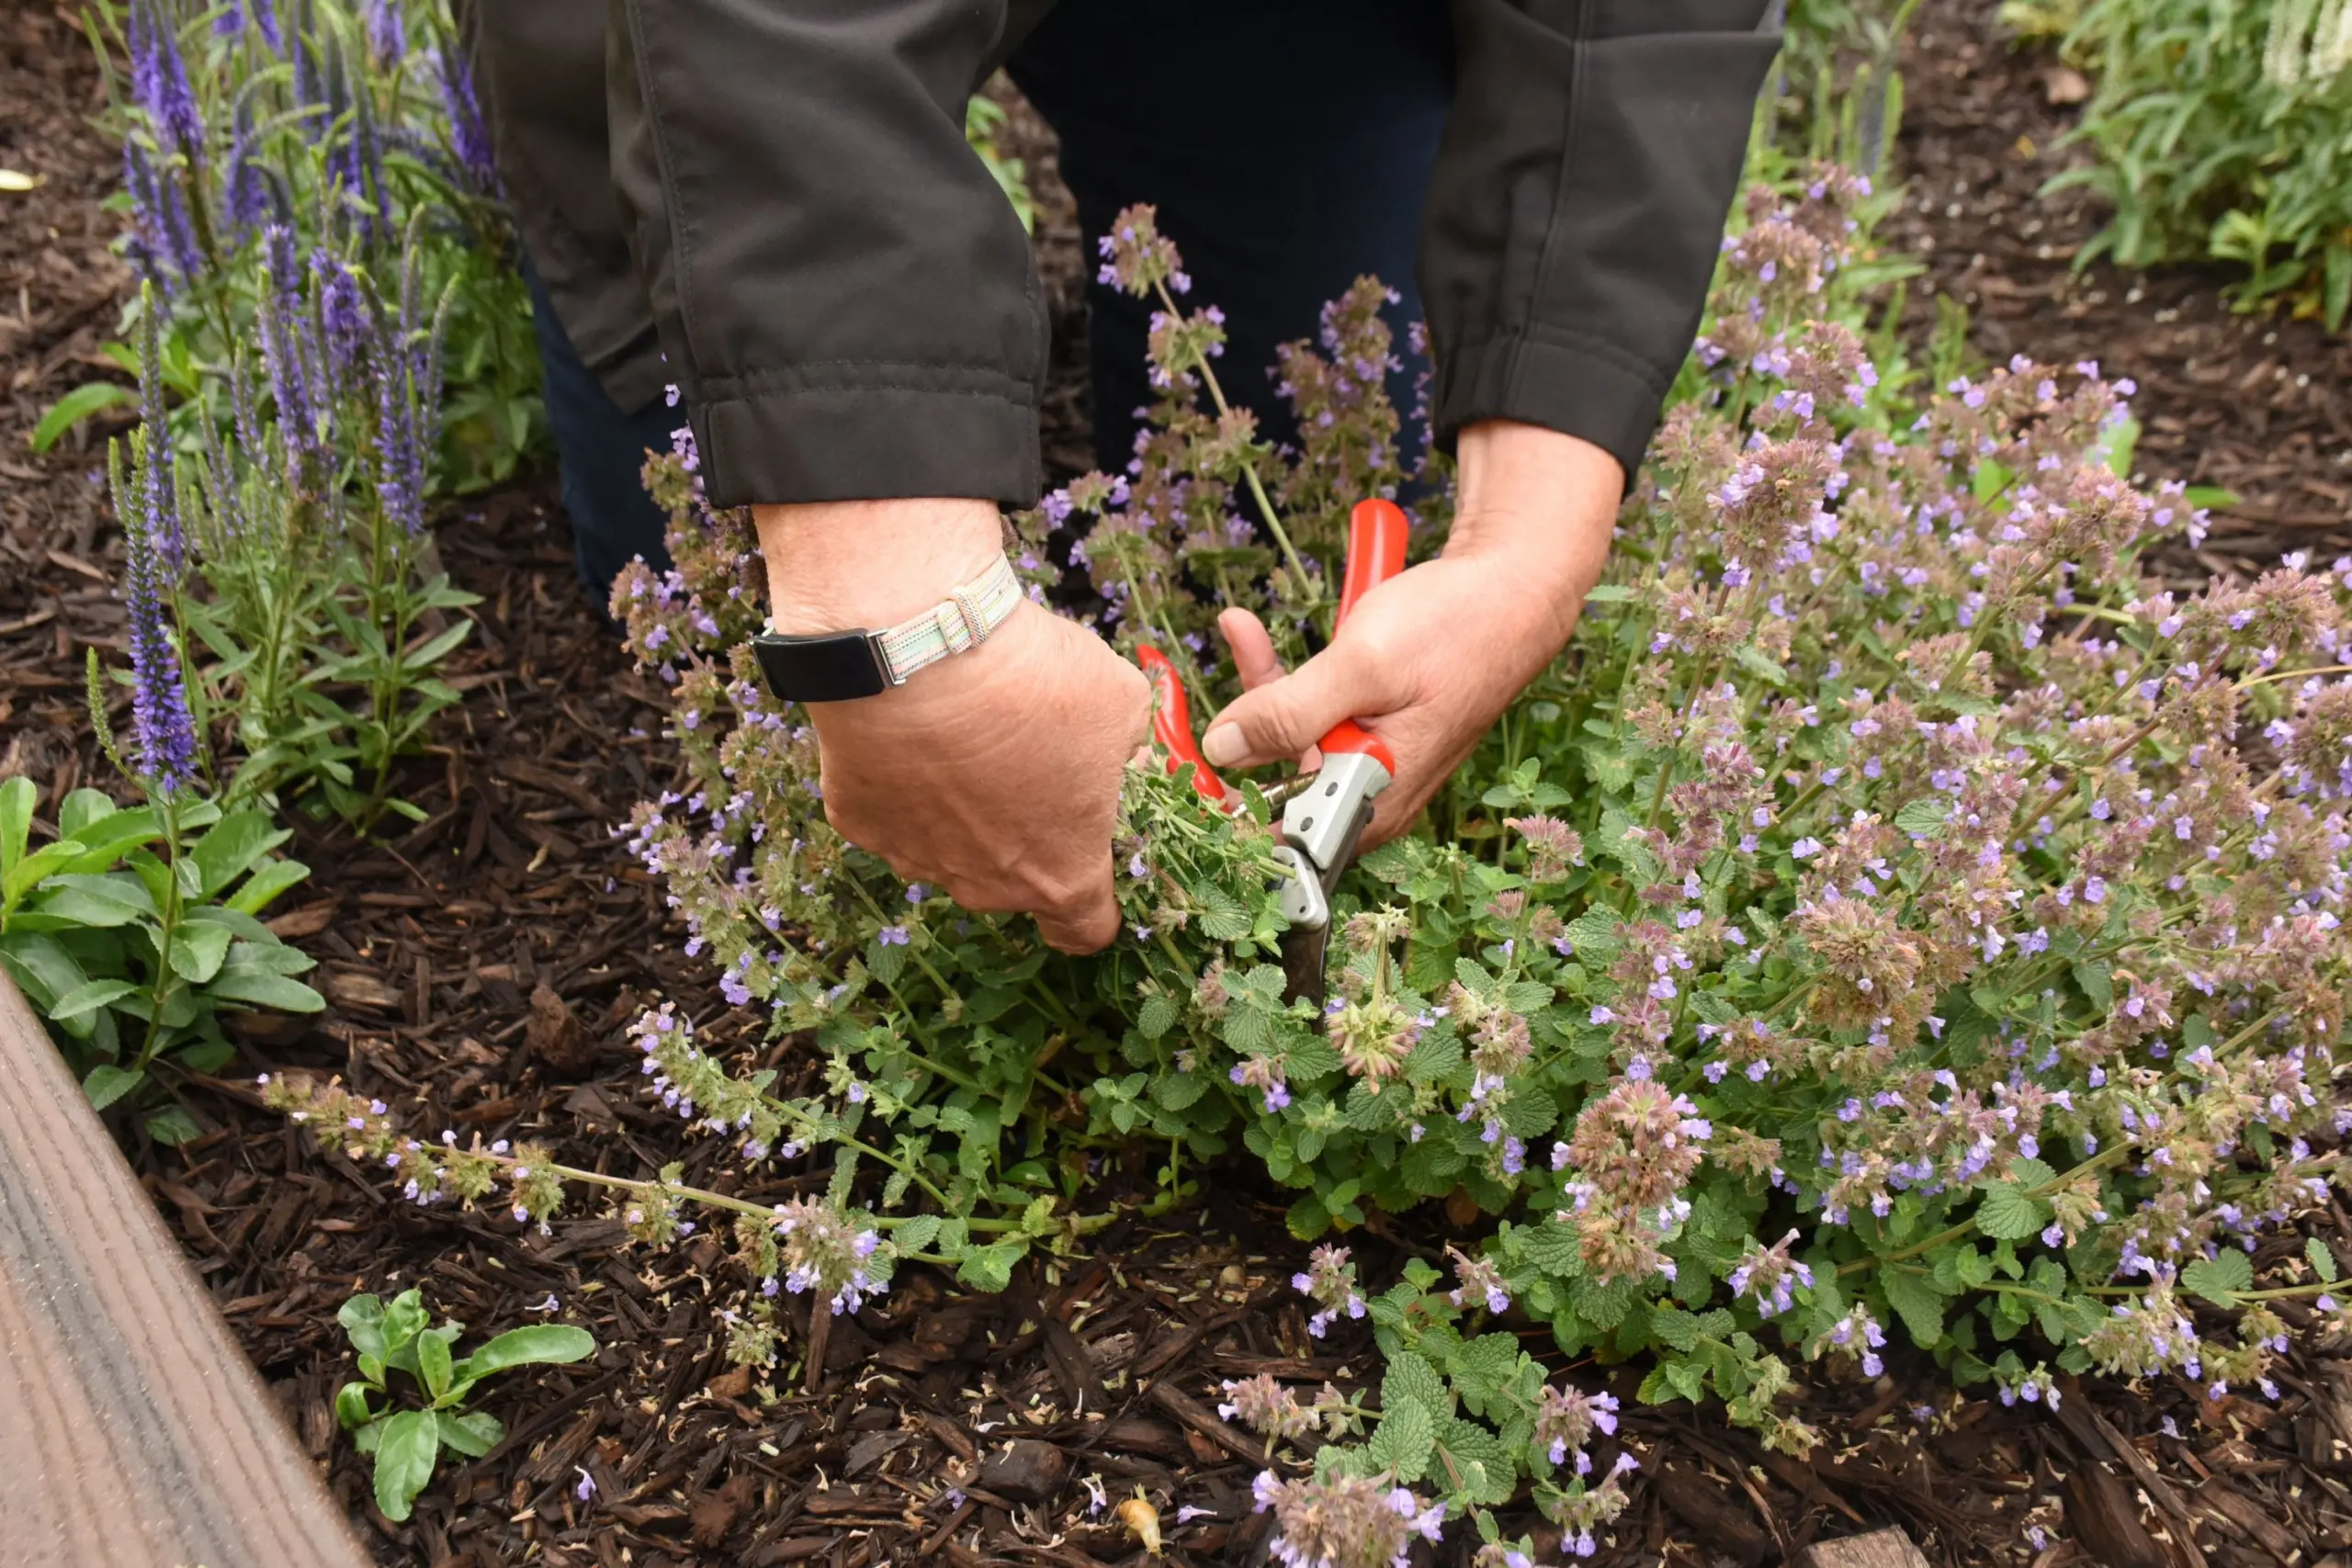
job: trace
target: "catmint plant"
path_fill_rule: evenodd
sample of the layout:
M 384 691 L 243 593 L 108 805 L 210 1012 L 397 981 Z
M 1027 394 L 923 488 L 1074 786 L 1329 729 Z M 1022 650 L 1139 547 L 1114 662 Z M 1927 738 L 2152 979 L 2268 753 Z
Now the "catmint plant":
M 790 1226 L 737 1199 L 548 1166 L 543 1152 L 414 1144 L 341 1085 L 275 1085 L 274 1100 L 435 1201 L 452 1192 L 543 1222 L 568 1185 L 619 1189 L 640 1235 L 672 1235 L 679 1204 L 731 1213 L 747 1279 L 854 1303 L 872 1259 L 936 1262 L 992 1289 L 1024 1251 L 1077 1249 L 1110 1210 L 1091 1173 L 1123 1167 L 1131 1207 L 1182 1201 L 1205 1162 L 1248 1155 L 1296 1196 L 1288 1223 L 1308 1241 L 1436 1200 L 1487 1219 L 1444 1256 L 1363 1283 L 1341 1242 L 1327 1241 L 1295 1280 L 1311 1329 L 1366 1317 L 1385 1359 L 1376 1400 L 1236 1383 L 1224 1401 L 1278 1448 L 1313 1425 L 1329 1434 L 1307 1471 L 1259 1483 L 1285 1562 L 1377 1562 L 1466 1516 L 1488 1563 L 1520 1554 L 1496 1511 L 1525 1496 L 1579 1556 L 1605 1542 L 1641 1457 L 1617 1431 L 1622 1402 L 1705 1401 L 1792 1454 L 1820 1440 L 1787 1396 L 1798 1378 L 1873 1377 L 1897 1357 L 1933 1359 L 1957 1386 L 2046 1403 L 2063 1374 L 2172 1375 L 2263 1398 L 2290 1300 L 2341 1325 L 2335 1266 L 2263 1247 L 2328 1201 L 2348 1123 L 2330 1090 L 2352 971 L 2343 912 L 2352 864 L 2352 562 L 2290 557 L 2255 581 L 2168 591 L 2140 570 L 2150 547 L 2204 528 L 2184 491 L 2128 483 L 2127 382 L 2024 358 L 1926 385 L 1870 320 L 1867 181 L 1826 166 L 1753 191 L 1736 211 L 1705 323 L 1571 644 L 1511 706 L 1416 829 L 1365 856 L 1336 894 L 1326 1009 L 1285 998 L 1271 813 L 1255 779 L 1228 813 L 1155 762 L 1130 770 L 1114 852 L 1125 934 L 1098 956 L 1055 955 L 1024 920 L 960 911 L 831 830 L 807 717 L 770 698 L 741 645 L 759 622 L 759 558 L 748 519 L 700 502 L 689 435 L 650 475 L 672 518 L 673 570 L 625 572 L 612 601 L 635 656 L 670 689 L 685 782 L 636 811 L 620 840 L 659 878 L 718 998 L 806 1049 L 756 1074 L 710 1048 L 676 999 L 639 1021 L 649 1094 L 754 1171 L 831 1161 L 824 1214 Z M 1216 394 L 1216 318 L 1186 305 L 1182 259 L 1142 209 L 1121 215 L 1102 257 L 1111 280 L 1155 300 L 1155 407 L 1128 474 L 1078 479 L 1013 525 L 1012 556 L 1036 596 L 1180 661 L 1205 708 L 1237 688 L 1204 637 L 1217 604 L 1251 606 L 1304 651 L 1329 609 L 1345 503 L 1365 493 L 1417 494 L 1423 539 L 1442 536 L 1442 483 L 1385 402 L 1377 284 L 1353 289 L 1281 369 L 1302 419 L 1298 447 L 1274 451 Z M 1552 1369 L 1589 1359 L 1639 1369 L 1610 1389 Z M 763 1355 L 780 1332 L 752 1301 L 738 1346 Z M 865 1266 L 842 1234 L 878 1233 Z M 1075 535 L 1067 581 L 1050 546 Z

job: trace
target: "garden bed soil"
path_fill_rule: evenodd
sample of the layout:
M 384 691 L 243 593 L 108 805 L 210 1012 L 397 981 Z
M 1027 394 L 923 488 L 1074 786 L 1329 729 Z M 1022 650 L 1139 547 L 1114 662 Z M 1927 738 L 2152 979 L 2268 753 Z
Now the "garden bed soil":
M 330 1071 L 386 1099 L 413 1128 L 542 1140 L 575 1164 L 638 1176 L 682 1157 L 690 1176 L 764 1201 L 807 1182 L 765 1172 L 749 1183 L 646 1097 L 621 1028 L 653 994 L 707 998 L 707 976 L 680 953 L 658 891 L 608 839 L 608 827 L 671 780 L 660 691 L 635 673 L 573 585 L 565 524 L 543 483 L 455 505 L 438 533 L 450 571 L 482 598 L 480 634 L 455 660 L 466 702 L 405 782 L 428 819 L 384 845 L 305 826 L 296 847 L 314 876 L 284 903 L 277 927 L 321 959 L 322 1019 L 256 1022 L 230 1076 L 174 1086 L 205 1134 L 173 1151 L 122 1125 L 125 1152 L 381 1563 L 418 1568 L 946 1562 L 1086 1564 L 1147 1560 L 1113 1510 L 1141 1489 L 1173 1563 L 1260 1562 L 1265 1526 L 1247 1502 L 1262 1450 L 1215 1415 L 1218 1380 L 1260 1371 L 1351 1387 L 1377 1370 L 1364 1337 L 1307 1337 L 1276 1194 L 1238 1168 L 1217 1173 L 1208 1207 L 1103 1235 L 1087 1258 L 1024 1269 L 1002 1297 L 961 1296 L 922 1269 L 830 1333 L 811 1391 L 803 1303 L 778 1365 L 755 1376 L 726 1365 L 721 1317 L 744 1286 L 707 1236 L 657 1255 L 622 1247 L 617 1224 L 583 1210 L 542 1236 L 503 1217 L 414 1210 L 384 1181 L 261 1111 L 244 1081 L 260 1070 Z M 1877 1523 L 1901 1524 L 1938 1563 L 2352 1563 L 2352 1346 L 2290 1357 L 2278 1404 L 2091 1382 L 2052 1411 L 1939 1396 L 1932 1366 L 1897 1355 L 1885 1380 L 1809 1387 L 1798 1408 L 1830 1438 L 1807 1464 L 1767 1453 L 1713 1413 L 1628 1405 L 1623 1433 L 1644 1461 L 1600 1562 L 1755 1563 Z M 1890 239 L 1928 251 L 1937 282 L 1973 296 L 1982 349 L 2098 358 L 2141 379 L 2149 471 L 2232 486 L 2246 499 L 2181 572 L 2251 570 L 2279 548 L 2344 540 L 2345 349 L 2303 323 L 2241 321 L 2211 303 L 2216 276 L 2191 269 L 2134 283 L 2098 269 L 2078 282 L 2038 246 L 2077 243 L 2087 217 L 2025 207 L 2061 122 L 2040 86 L 2047 61 L 2012 58 L 1988 29 L 1991 6 L 1928 4 L 1901 152 L 1923 182 Z M 0 163 L 46 181 L 0 203 L 0 764 L 43 785 L 45 813 L 76 783 L 104 781 L 81 703 L 83 649 L 120 652 L 119 548 L 96 479 L 103 426 L 38 459 L 23 440 L 42 408 L 89 373 L 128 276 L 106 250 L 114 159 L 82 120 L 97 98 L 84 44 L 60 11 L 0 11 Z M 348 1293 L 416 1286 L 479 1334 L 551 1317 L 590 1327 L 602 1347 L 593 1363 L 514 1376 L 487 1400 L 510 1434 L 486 1459 L 442 1472 L 401 1527 L 373 1512 L 364 1466 L 335 1431 L 330 1402 L 349 1364 L 334 1310 Z M 1065 469 L 1085 463 L 1077 248 L 1066 199 L 1046 191 L 1042 228 L 1062 333 L 1047 447 Z M 1372 1279 L 1450 1235 L 1442 1216 L 1411 1215 L 1363 1240 Z M 759 1049 L 750 1020 L 691 1007 L 717 1041 Z M 1584 1369 L 1630 1396 L 1638 1369 Z M 2352 1259 L 2352 1224 L 2336 1210 L 2333 1237 Z M 1047 166 L 1028 121 L 1033 175 Z

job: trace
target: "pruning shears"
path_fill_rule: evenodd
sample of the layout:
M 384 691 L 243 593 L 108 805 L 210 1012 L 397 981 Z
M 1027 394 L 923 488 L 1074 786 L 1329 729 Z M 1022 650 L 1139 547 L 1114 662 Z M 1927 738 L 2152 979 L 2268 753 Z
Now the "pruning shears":
M 1274 853 L 1292 869 L 1281 890 L 1281 906 L 1289 926 L 1283 943 L 1288 996 L 1323 1001 L 1332 891 L 1354 856 L 1377 796 L 1395 780 L 1396 761 L 1385 741 L 1352 719 L 1342 719 L 1320 739 L 1320 770 L 1278 785 L 1282 807 L 1281 840 Z M 1170 772 L 1190 765 L 1194 788 L 1204 798 L 1227 810 L 1239 810 L 1241 797 L 1207 765 L 1192 733 L 1189 699 L 1179 673 L 1163 653 L 1148 647 L 1137 649 L 1138 661 L 1154 685 L 1153 735 L 1168 753 Z M 1346 570 L 1334 625 L 1342 625 L 1363 595 L 1404 570 L 1408 531 L 1407 515 L 1390 501 L 1367 499 L 1351 511 Z

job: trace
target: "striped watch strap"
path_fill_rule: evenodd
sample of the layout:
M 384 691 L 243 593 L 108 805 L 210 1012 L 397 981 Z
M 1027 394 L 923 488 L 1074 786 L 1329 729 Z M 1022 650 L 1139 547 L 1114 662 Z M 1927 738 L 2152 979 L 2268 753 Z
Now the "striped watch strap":
M 871 636 L 892 685 L 902 684 L 915 671 L 982 644 L 1004 622 L 1023 598 L 1023 588 L 1009 559 L 1001 555 L 978 577 L 953 590 L 948 597 L 932 609 Z

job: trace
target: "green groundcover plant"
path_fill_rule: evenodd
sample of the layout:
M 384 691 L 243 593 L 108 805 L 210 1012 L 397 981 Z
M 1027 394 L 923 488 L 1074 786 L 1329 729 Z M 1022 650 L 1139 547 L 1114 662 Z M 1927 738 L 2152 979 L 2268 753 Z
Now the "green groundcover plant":
M 1227 1385 L 1227 1413 L 1279 1442 L 1319 1430 L 1312 1466 L 1259 1480 L 1292 1566 L 1380 1564 L 1466 1516 L 1488 1566 L 1526 1562 L 1529 1505 L 1588 1554 L 1625 1501 L 1617 1398 L 1556 1368 L 1643 1357 L 1642 1401 L 1712 1401 L 1784 1451 L 1813 1445 L 1792 1382 L 1873 1376 L 1902 1344 L 2006 1400 L 2055 1400 L 2058 1373 L 2093 1371 L 2263 1393 L 2288 1320 L 2342 1322 L 2333 1257 L 2292 1230 L 2342 1172 L 2334 1074 L 2352 955 L 2341 920 L 2352 864 L 2352 559 L 2175 595 L 2141 574 L 2148 546 L 2202 525 L 2178 492 L 2143 493 L 2118 476 L 2127 383 L 2023 360 L 1936 388 L 1864 336 L 1866 185 L 1826 169 L 1736 212 L 1703 334 L 1621 519 L 1612 565 L 1564 655 L 1508 712 L 1417 830 L 1365 857 L 1339 894 L 1327 1009 L 1283 1000 L 1270 808 L 1252 782 L 1229 817 L 1154 765 L 1130 772 L 1115 852 L 1126 936 L 1093 958 L 1053 955 L 1025 921 L 967 913 L 842 840 L 825 823 L 813 734 L 763 690 L 742 642 L 759 620 L 760 571 L 748 520 L 698 503 L 690 443 L 656 467 L 677 570 L 627 575 L 614 595 L 637 655 L 670 682 L 692 789 L 641 807 L 626 830 L 735 1006 L 807 1043 L 793 1074 L 737 1072 L 673 1001 L 635 1025 L 651 1091 L 757 1170 L 831 1159 L 831 1189 L 781 1205 L 556 1165 L 544 1147 L 413 1137 L 379 1103 L 310 1079 L 269 1084 L 275 1102 L 428 1203 L 489 1201 L 543 1225 L 575 1185 L 614 1189 L 631 1234 L 657 1245 L 717 1214 L 752 1279 L 735 1351 L 771 1356 L 782 1291 L 851 1311 L 913 1260 L 998 1290 L 1024 1254 L 1076 1250 L 1117 1212 L 1181 1202 L 1204 1163 L 1245 1151 L 1295 1193 L 1291 1229 L 1314 1239 L 1436 1200 L 1487 1218 L 1464 1240 L 1376 1282 L 1332 1239 L 1297 1277 L 1317 1332 L 1369 1317 L 1386 1361 L 1376 1390 L 1306 1393 L 1263 1377 Z M 1256 608 L 1295 658 L 1329 630 L 1348 505 L 1369 493 L 1419 497 L 1423 553 L 1442 542 L 1444 477 L 1381 393 L 1394 347 L 1367 279 L 1278 368 L 1303 432 L 1296 450 L 1273 451 L 1217 389 L 1218 313 L 1189 305 L 1176 252 L 1137 209 L 1103 242 L 1105 278 L 1158 304 L 1151 355 L 1161 397 L 1126 476 L 1089 476 L 1022 521 L 1016 557 L 1042 599 L 1057 580 L 1048 535 L 1077 536 L 1072 581 L 1109 636 L 1168 652 L 1208 706 L 1236 690 L 1205 635 L 1220 604 Z
M 374 1457 L 374 1495 L 379 1512 L 395 1522 L 409 1518 L 414 1498 L 428 1483 L 443 1450 L 478 1459 L 504 1438 L 504 1427 L 494 1416 L 464 1408 L 483 1380 L 518 1366 L 576 1363 L 595 1352 L 594 1337 L 573 1325 L 551 1324 L 520 1327 L 499 1334 L 465 1357 L 454 1354 L 463 1325 L 454 1320 L 434 1328 L 419 1290 L 411 1288 L 387 1304 L 373 1294 L 354 1295 L 337 1313 L 356 1357 L 358 1378 L 339 1387 L 334 1404 L 338 1421 L 361 1453 Z M 392 1371 L 405 1372 L 426 1403 L 422 1408 L 401 1409 L 390 1385 Z
M 2080 254 L 2084 263 L 2107 253 L 2129 267 L 2200 256 L 2241 264 L 2247 272 L 2235 292 L 2249 306 L 2283 299 L 2336 329 L 2352 307 L 2352 98 L 2346 72 L 2352 63 L 2352 6 L 2334 0 L 2011 0 L 2003 17 L 2025 32 L 2058 36 L 2064 53 L 2095 74 L 2096 86 L 2076 134 L 2096 152 L 2096 162 L 2056 176 L 2046 189 L 2083 186 L 2112 206 L 2111 221 Z

